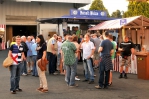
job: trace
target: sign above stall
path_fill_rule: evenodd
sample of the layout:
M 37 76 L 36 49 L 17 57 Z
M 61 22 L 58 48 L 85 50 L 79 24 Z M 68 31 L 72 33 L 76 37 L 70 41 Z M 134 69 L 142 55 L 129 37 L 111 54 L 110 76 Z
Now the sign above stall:
M 107 17 L 107 15 L 106 11 L 92 10 L 72 10 L 71 8 L 70 13 L 70 15 L 73 16 L 84 16 L 97 17 Z
M 124 25 L 127 24 L 127 20 L 125 19 L 121 19 L 120 21 L 120 25 Z

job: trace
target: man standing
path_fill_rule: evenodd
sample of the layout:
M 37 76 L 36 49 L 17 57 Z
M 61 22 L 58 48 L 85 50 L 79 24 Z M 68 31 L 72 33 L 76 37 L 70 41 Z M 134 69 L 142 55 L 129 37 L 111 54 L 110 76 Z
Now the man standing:
M 31 40 L 31 37 L 29 35 L 27 38 L 27 42 L 26 43 L 28 48 L 27 55 L 27 61 L 26 59 L 28 67 L 28 72 L 31 73 L 33 64 L 32 57 L 32 52 L 31 48 L 33 43 Z
M 129 40 L 129 39 L 126 35 L 123 39 L 123 42 L 120 43 L 120 46 L 119 51 L 121 51 L 122 60 L 120 70 L 120 74 L 119 78 L 123 78 L 123 74 L 122 76 L 123 70 L 124 65 L 126 67 L 125 70 L 124 78 L 127 79 L 128 68 L 131 64 L 131 53 L 132 55 L 132 60 L 134 60 L 134 44 L 130 41 Z
M 85 73 L 85 80 L 82 81 L 84 82 L 88 82 L 90 84 L 94 83 L 94 71 L 93 70 L 91 58 L 94 53 L 95 48 L 93 42 L 90 41 L 90 35 L 87 33 L 84 38 L 85 42 L 81 42 L 83 43 L 79 45 L 81 45 L 81 49 L 83 49 L 83 58 L 84 62 L 83 62 Z
M 27 37 L 23 36 L 21 38 L 21 45 L 23 46 L 24 50 L 24 55 L 25 57 L 23 62 L 22 73 L 21 71 L 22 75 L 26 76 L 27 74 L 27 68 L 26 63 L 27 65 L 26 61 L 28 48 L 26 44 L 26 38 Z
M 34 37 L 34 35 L 29 36 L 31 37 L 31 40 L 34 44 L 36 41 Z
M 99 55 L 98 50 L 101 42 L 99 38 L 97 38 L 97 34 L 95 33 L 93 36 L 94 44 L 96 49 L 95 50 L 93 57 L 94 64 L 95 68 L 97 68 L 99 64 Z
M 54 34 L 52 38 L 48 41 L 47 46 L 47 58 L 49 62 L 49 69 L 48 67 L 49 71 L 49 74 L 58 74 L 56 73 L 55 73 L 57 66 L 56 67 L 57 61 L 57 52 L 58 48 L 57 41 L 57 34 Z
M 20 89 L 19 84 L 21 71 L 22 67 L 22 63 L 21 62 L 23 61 L 24 55 L 24 50 L 22 45 L 21 44 L 21 40 L 20 36 L 16 36 L 16 44 L 14 44 L 10 47 L 9 51 L 8 56 L 12 57 L 13 61 L 13 63 L 11 67 L 10 65 L 11 79 L 10 77 L 11 82 L 10 80 L 11 84 L 10 83 L 11 86 L 10 91 L 12 94 L 16 94 L 16 91 L 22 91 L 22 89 Z
M 76 67 L 76 64 L 77 66 L 76 61 L 75 53 L 77 49 L 76 48 L 74 44 L 69 41 L 73 38 L 70 36 L 69 36 L 67 40 L 63 43 L 62 48 L 62 55 L 64 60 L 64 64 L 66 68 L 66 74 L 65 79 L 67 83 L 68 86 L 72 87 L 76 87 L 79 85 L 75 84 Z
M 112 52 L 113 54 L 113 46 L 111 42 L 108 37 L 109 37 L 109 33 L 107 32 L 106 31 L 103 35 L 104 40 L 102 41 L 98 51 L 99 52 L 101 53 L 100 56 L 101 54 L 100 58 L 101 56 L 100 60 L 100 64 L 99 68 L 100 72 L 99 71 L 100 76 L 99 80 L 98 84 L 99 82 L 99 85 L 95 86 L 95 88 L 100 89 L 104 88 L 108 88 L 109 78 L 110 70 L 113 70 L 112 62 L 111 57 Z

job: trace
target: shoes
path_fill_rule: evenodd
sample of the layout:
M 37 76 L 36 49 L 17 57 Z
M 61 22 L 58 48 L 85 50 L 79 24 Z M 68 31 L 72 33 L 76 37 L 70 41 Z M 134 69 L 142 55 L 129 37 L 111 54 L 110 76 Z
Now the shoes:
M 27 74 L 25 73 L 22 74 L 23 76 L 27 76 Z
M 57 75 L 59 74 L 55 72 L 55 73 L 52 74 Z
M 122 72 L 119 77 L 119 79 L 123 78 Z
M 127 79 L 128 78 L 126 73 L 125 75 L 124 73 L 124 78 Z
M 94 87 L 97 89 L 103 89 L 103 87 L 101 87 L 98 85 Z
M 93 76 L 96 77 L 96 75 Z
M 89 80 L 86 79 L 81 82 L 87 82 Z
M 73 84 L 75 85 L 71 85 L 68 87 L 78 87 L 78 84 Z
M 80 81 L 80 79 L 76 77 L 75 78 L 76 81 Z
M 40 91 L 44 89 L 40 87 L 37 89 L 35 90 Z
M 15 90 L 18 92 L 22 92 L 22 89 L 19 88 Z
M 104 86 L 104 89 L 108 89 L 108 86 Z
M 88 84 L 93 84 L 95 82 L 93 81 L 89 81 Z
M 10 90 L 11 94 L 16 94 L 16 91 L 11 91 Z
M 48 89 L 43 89 L 39 91 L 42 93 L 47 93 L 48 91 Z
M 107 85 L 109 86 L 113 85 L 112 84 L 112 82 Z

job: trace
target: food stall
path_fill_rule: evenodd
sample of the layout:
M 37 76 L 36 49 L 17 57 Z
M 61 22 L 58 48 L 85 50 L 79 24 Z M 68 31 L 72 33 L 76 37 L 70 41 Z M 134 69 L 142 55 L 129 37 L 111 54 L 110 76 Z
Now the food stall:
M 136 46 L 136 53 L 135 60 L 133 60 L 131 61 L 131 65 L 129 69 L 129 73 L 137 74 L 141 72 L 139 71 L 142 70 L 140 66 L 141 66 L 140 61 L 144 60 L 144 61 L 147 62 L 143 65 L 146 67 L 143 71 L 144 71 L 148 70 L 147 66 L 149 61 L 146 61 L 145 60 L 147 59 L 149 59 L 148 57 L 149 49 L 149 45 L 148 41 L 149 37 L 149 18 L 147 18 L 141 15 L 142 16 L 138 16 L 127 18 L 117 19 L 103 22 L 89 29 L 89 30 L 93 30 L 112 31 L 117 31 L 118 36 L 117 40 L 118 42 L 122 42 L 124 36 L 127 35 L 130 39 Z M 115 60 L 114 69 L 115 71 L 119 71 L 120 62 L 122 58 L 118 55 L 116 59 Z M 138 75 L 139 77 L 137 78 L 146 79 L 144 78 L 149 79 L 149 77 L 144 77 Z M 147 74 L 148 76 L 149 76 L 149 74 Z M 140 60 L 141 59 L 143 60 Z

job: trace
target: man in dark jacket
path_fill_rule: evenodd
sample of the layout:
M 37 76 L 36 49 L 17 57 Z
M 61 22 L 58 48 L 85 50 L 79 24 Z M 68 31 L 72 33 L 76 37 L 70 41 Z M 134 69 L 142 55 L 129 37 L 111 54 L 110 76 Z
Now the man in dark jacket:
M 21 45 L 23 46 L 24 50 L 24 52 L 25 58 L 23 62 L 24 64 L 22 69 L 22 73 L 21 71 L 22 75 L 27 76 L 27 68 L 26 64 L 27 66 L 26 60 L 28 48 L 26 44 L 26 38 L 27 37 L 23 36 L 21 38 Z

